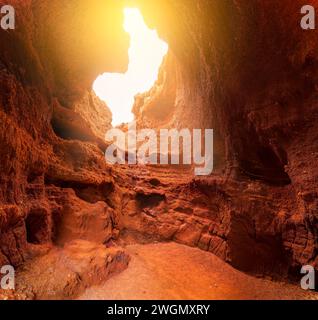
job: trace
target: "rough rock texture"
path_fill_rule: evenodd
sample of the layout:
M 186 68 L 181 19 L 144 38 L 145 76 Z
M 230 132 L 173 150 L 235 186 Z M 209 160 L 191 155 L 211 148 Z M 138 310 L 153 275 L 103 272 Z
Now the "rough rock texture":
M 170 51 L 162 68 L 157 84 L 150 92 L 136 98 L 134 110 L 139 126 L 163 127 L 214 128 L 216 169 L 210 178 L 194 179 L 191 168 L 111 167 L 106 165 L 103 156 L 105 145 L 103 136 L 110 123 L 111 114 L 90 90 L 96 76 L 106 71 L 124 72 L 127 67 L 128 36 L 122 29 L 122 1 L 71 0 L 66 3 L 57 0 L 9 0 L 16 8 L 17 29 L 13 31 L 0 31 L 0 265 L 9 263 L 17 267 L 52 248 L 47 259 L 55 259 L 58 246 L 68 245 L 70 241 L 81 239 L 95 245 L 117 239 L 119 234 L 128 237 L 135 235 L 143 240 L 173 240 L 210 251 L 242 270 L 260 274 L 271 274 L 281 277 L 298 275 L 300 266 L 309 263 L 317 268 L 318 226 L 317 166 L 318 162 L 317 98 L 318 56 L 317 31 L 303 31 L 299 26 L 301 1 L 190 0 L 130 1 L 140 7 L 146 19 L 170 45 Z M 318 0 L 306 1 L 318 7 Z
M 110 126 L 111 115 L 105 104 L 100 101 L 91 91 L 91 84 L 101 71 L 110 70 L 125 71 L 127 64 L 128 37 L 122 29 L 122 8 L 118 6 L 117 1 L 68 1 L 66 5 L 59 1 L 29 1 L 16 0 L 8 2 L 16 8 L 16 30 L 0 31 L 0 184 L 0 265 L 11 264 L 17 268 L 31 258 L 45 254 L 47 247 L 62 246 L 75 238 L 101 244 L 118 235 L 114 210 L 111 206 L 113 183 L 103 157 L 105 146 L 103 135 Z M 92 249 L 88 256 L 93 259 L 102 259 Z M 99 269 L 93 269 L 95 276 L 101 273 Z M 108 249 L 104 248 L 103 256 L 108 255 Z M 76 294 L 75 288 L 72 293 Z
M 105 246 L 90 242 L 81 240 L 76 240 L 68 243 L 63 249 L 59 248 L 52 249 L 48 253 L 25 264 L 18 274 L 16 281 L 17 285 L 13 294 L 13 298 L 18 299 L 43 299 L 47 300 L 64 299 L 69 299 L 74 298 L 89 286 L 100 283 L 108 279 L 112 274 L 117 273 L 126 268 L 129 261 L 129 257 L 123 250 L 116 248 L 106 248 Z
M 206 235 L 200 240 L 200 232 L 189 222 L 190 228 L 185 228 L 180 240 L 192 243 L 205 242 L 199 245 L 228 259 L 235 265 L 246 270 L 267 268 L 267 261 L 274 265 L 279 258 L 289 274 L 298 274 L 300 265 L 307 263 L 317 266 L 318 197 L 317 193 L 318 177 L 316 168 L 318 159 L 317 129 L 315 125 L 318 116 L 317 91 L 318 62 L 317 51 L 317 30 L 305 31 L 300 28 L 300 9 L 303 5 L 302 1 L 191 1 L 167 1 L 139 1 L 149 24 L 156 27 L 170 45 L 170 52 L 156 86 L 150 92 L 137 97 L 134 109 L 139 122 L 163 127 L 214 128 L 215 136 L 215 174 L 221 174 L 214 179 L 201 180 L 194 192 L 203 192 L 209 196 L 214 205 L 208 209 L 207 218 L 213 220 L 212 237 Z M 317 7 L 318 1 L 307 2 Z M 194 194 L 186 193 L 187 200 Z M 216 195 L 224 195 L 218 201 Z M 190 217 L 195 213 L 187 212 Z M 164 119 L 159 109 L 163 110 Z M 206 229 L 209 224 L 203 224 Z
M 294 192 L 291 188 L 265 185 L 258 181 L 237 181 L 214 176 L 202 179 L 192 178 L 189 169 L 164 168 L 160 170 L 156 168 L 146 167 L 130 174 L 129 170 L 121 181 L 124 190 L 121 202 L 123 206 L 120 219 L 123 229 L 122 238 L 129 242 L 174 241 L 191 246 L 197 246 L 203 250 L 210 251 L 239 269 L 248 272 L 259 275 L 268 275 L 280 278 L 290 276 L 297 276 L 299 264 L 307 263 L 315 253 L 315 238 L 300 223 L 301 216 L 297 212 L 297 204 L 294 198 Z
M 101 150 L 105 150 L 106 146 L 104 139 L 106 131 L 111 128 L 111 122 L 112 116 L 110 111 L 107 106 L 103 102 L 99 100 L 93 92 L 87 92 L 82 99 L 74 104 L 71 109 L 63 107 L 55 101 L 53 108 L 53 114 L 51 122 L 53 129 L 58 136 L 64 139 L 71 140 L 77 139 L 77 140 L 93 142 L 97 144 Z
M 110 127 L 111 115 L 106 106 L 89 89 L 94 79 L 102 69 L 122 71 L 126 69 L 128 40 L 121 26 L 122 11 L 114 1 L 108 1 L 104 4 L 98 1 L 69 1 L 67 7 L 59 1 L 17 1 L 9 1 L 16 9 L 17 30 L 9 31 L 0 30 L 0 107 L 1 116 L 0 141 L 1 151 L 0 234 L 0 264 L 7 262 L 18 266 L 28 258 L 28 243 L 50 243 L 55 237 L 56 222 L 71 210 L 76 215 L 84 217 L 91 210 L 101 213 L 101 228 L 106 225 L 100 238 L 104 241 L 111 238 L 114 220 L 112 210 L 105 202 L 112 190 L 112 182 L 101 151 L 105 148 L 103 133 Z M 105 19 L 112 24 L 112 28 L 100 28 Z M 109 53 L 110 42 L 115 59 Z M 80 199 L 69 192 L 71 187 Z M 104 200 L 104 204 L 93 203 Z M 91 15 L 95 17 L 94 21 L 90 20 Z M 116 41 L 114 34 L 119 37 Z

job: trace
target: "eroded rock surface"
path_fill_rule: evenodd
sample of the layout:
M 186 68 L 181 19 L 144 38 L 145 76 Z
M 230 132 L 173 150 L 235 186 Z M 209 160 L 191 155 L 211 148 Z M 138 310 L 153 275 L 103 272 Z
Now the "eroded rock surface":
M 25 264 L 18 274 L 16 281 L 16 289 L 11 298 L 22 299 L 54 299 L 71 299 L 76 297 L 88 287 L 95 284 L 98 284 L 106 280 L 112 275 L 121 271 L 127 267 L 129 261 L 129 257 L 123 250 L 116 248 L 106 248 L 105 246 L 82 240 L 76 240 L 70 242 L 62 248 L 53 248 L 44 255 L 33 260 Z M 2 291 L 4 296 L 8 295 Z
M 122 11 L 124 2 L 115 0 L 69 1 L 67 6 L 56 0 L 10 0 L 16 9 L 17 30 L 0 31 L 0 265 L 10 264 L 18 268 L 34 261 L 44 268 L 48 261 L 60 268 L 59 262 L 71 249 L 74 261 L 80 259 L 74 251 L 83 249 L 83 264 L 90 255 L 85 253 L 89 246 L 97 246 L 102 258 L 98 265 L 104 267 L 104 259 L 114 252 L 102 244 L 130 241 L 172 240 L 209 251 L 242 270 L 261 275 L 298 279 L 300 266 L 311 263 L 317 270 L 318 206 L 318 173 L 317 86 L 318 66 L 317 30 L 305 32 L 299 27 L 300 9 L 303 4 L 301 0 L 267 1 L 194 1 L 173 0 L 151 1 L 137 0 L 132 2 L 140 7 L 147 22 L 169 43 L 170 51 L 162 67 L 158 81 L 152 90 L 136 98 L 134 112 L 139 126 L 158 128 L 213 128 L 215 133 L 215 169 L 212 176 L 200 179 L 194 177 L 192 168 L 156 167 L 112 167 L 106 164 L 103 154 L 106 146 L 103 137 L 111 122 L 111 116 L 105 105 L 95 97 L 90 88 L 97 76 L 104 72 L 123 72 L 127 69 L 128 36 L 122 28 Z M 82 285 L 73 280 L 69 292 L 63 280 L 55 292 L 71 294 L 92 282 L 86 279 Z M 76 240 L 89 241 L 90 245 L 73 245 Z M 39 296 L 45 296 L 44 288 L 39 280 Z M 317 0 L 310 0 L 311 5 L 318 6 Z M 84 276 L 87 270 L 83 267 L 79 272 Z

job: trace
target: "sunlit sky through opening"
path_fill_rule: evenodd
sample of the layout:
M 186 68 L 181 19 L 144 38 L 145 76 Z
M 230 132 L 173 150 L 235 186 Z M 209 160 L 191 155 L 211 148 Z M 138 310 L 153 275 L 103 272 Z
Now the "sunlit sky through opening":
M 128 69 L 125 74 L 115 73 L 105 73 L 97 78 L 93 85 L 93 89 L 99 98 L 107 103 L 113 114 L 113 126 L 132 121 L 134 117 L 131 111 L 134 103 L 134 95 L 145 92 L 151 89 L 158 77 L 158 72 L 164 57 L 168 51 L 168 45 L 158 37 L 157 32 L 148 28 L 139 10 L 135 8 L 126 8 L 124 11 L 124 29 L 130 36 L 129 61 Z

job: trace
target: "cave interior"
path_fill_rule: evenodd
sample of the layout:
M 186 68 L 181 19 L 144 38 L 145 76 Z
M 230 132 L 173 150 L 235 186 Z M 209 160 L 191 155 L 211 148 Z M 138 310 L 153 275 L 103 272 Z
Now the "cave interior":
M 0 289 L 0 297 L 8 296 L 13 299 L 41 299 L 100 298 L 101 292 L 93 286 L 105 285 L 114 292 L 121 286 L 113 279 L 119 279 L 133 298 L 244 298 L 258 298 L 253 288 L 254 280 L 263 290 L 263 298 L 290 297 L 284 286 L 295 286 L 294 297 L 318 296 L 313 292 L 304 293 L 297 286 L 302 265 L 310 265 L 318 269 L 318 103 L 318 46 L 316 30 L 302 30 L 299 25 L 302 0 L 266 1 L 222 0 L 171 0 L 149 1 L 145 0 L 69 1 L 67 6 L 56 0 L 10 0 L 16 11 L 17 28 L 12 31 L 0 30 L 0 266 L 10 264 L 16 268 L 16 289 L 9 292 Z M 139 8 L 148 27 L 156 32 L 170 47 L 160 67 L 157 80 L 150 89 L 135 96 L 131 110 L 138 128 L 214 129 L 214 170 L 209 176 L 195 176 L 190 165 L 111 165 L 105 162 L 105 132 L 112 128 L 112 111 L 93 91 L 93 83 L 103 72 L 125 74 L 128 67 L 129 36 L 123 29 L 123 8 Z M 168 276 L 175 272 L 176 283 L 168 293 L 163 283 L 148 281 L 148 295 L 142 296 L 142 275 L 157 269 Z M 221 267 L 228 276 L 224 290 L 214 296 L 211 290 L 206 289 L 211 281 L 222 281 Z M 185 282 L 189 274 L 199 285 L 195 288 Z M 147 267 L 139 265 L 138 255 L 150 260 Z M 318 7 L 318 0 L 307 0 L 312 6 Z M 124 280 L 130 275 L 136 278 L 135 282 Z M 126 298 L 115 293 L 109 297 Z M 181 271 L 186 263 L 189 272 Z M 118 126 L 126 131 L 126 124 Z

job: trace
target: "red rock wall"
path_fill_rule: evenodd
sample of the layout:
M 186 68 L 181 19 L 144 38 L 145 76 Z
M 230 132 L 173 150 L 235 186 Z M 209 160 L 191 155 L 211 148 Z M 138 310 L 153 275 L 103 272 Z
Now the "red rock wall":
M 143 125 L 215 128 L 215 175 L 210 178 L 191 181 L 192 177 L 185 173 L 186 180 L 178 181 L 178 175 L 169 172 L 157 173 L 157 177 L 145 176 L 138 188 L 138 170 L 111 173 L 113 169 L 106 166 L 103 157 L 102 131 L 110 125 L 109 114 L 90 92 L 91 84 L 98 74 L 107 71 L 124 71 L 127 66 L 128 39 L 121 26 L 122 3 L 118 1 L 81 1 L 11 0 L 17 9 L 17 29 L 13 32 L 0 31 L 0 165 L 0 250 L 0 264 L 6 261 L 18 266 L 35 253 L 34 244 L 64 243 L 66 235 L 73 234 L 76 239 L 83 230 L 76 228 L 69 233 L 68 212 L 73 211 L 79 225 L 90 210 L 94 210 L 91 225 L 106 224 L 97 241 L 106 241 L 118 235 L 118 230 L 137 232 L 145 237 L 177 241 L 211 251 L 241 269 L 259 273 L 296 274 L 301 264 L 311 263 L 317 266 L 317 179 L 318 150 L 316 122 L 317 118 L 317 31 L 304 31 L 299 28 L 301 0 L 267 1 L 167 0 L 149 1 L 130 1 L 139 5 L 148 23 L 157 28 L 160 34 L 169 43 L 171 50 L 163 67 L 156 87 L 148 95 L 148 102 L 144 104 L 144 97 L 138 97 L 134 109 L 138 121 Z M 92 240 L 91 235 L 85 230 L 85 240 Z M 307 0 L 317 7 L 318 2 Z
M 221 173 L 225 180 L 223 186 L 216 188 L 225 191 L 233 180 L 239 182 L 250 181 L 252 190 L 248 190 L 242 185 L 228 198 L 226 207 L 231 211 L 229 220 L 222 218 L 218 223 L 218 229 L 230 228 L 229 234 L 208 231 L 209 237 L 218 236 L 216 243 L 224 244 L 211 249 L 224 258 L 228 253 L 228 259 L 235 265 L 246 270 L 259 269 L 255 265 L 267 264 L 265 260 L 286 260 L 281 263 L 289 266 L 289 273 L 297 272 L 300 265 L 306 263 L 317 264 L 318 197 L 317 193 L 318 177 L 316 168 L 318 161 L 317 129 L 315 125 L 318 116 L 317 99 L 318 53 L 317 30 L 304 31 L 300 27 L 302 1 L 159 1 L 151 2 L 142 0 L 137 2 L 142 6 L 148 23 L 157 28 L 161 36 L 169 42 L 171 52 L 155 89 L 136 99 L 135 112 L 140 122 L 157 123 L 161 126 L 215 128 L 215 173 Z M 161 103 L 168 118 L 163 119 L 158 116 Z M 276 259 L 269 251 L 277 246 Z M 318 1 L 306 1 L 314 6 L 318 9 Z M 255 195 L 246 198 L 243 194 L 247 191 Z M 253 181 L 262 185 L 264 190 L 260 191 Z M 211 193 L 207 185 L 204 192 Z M 201 242 L 191 240 L 192 245 Z M 210 207 L 212 221 L 213 211 Z
M 0 147 L 1 151 L 0 160 L 0 264 L 9 263 L 18 266 L 39 250 L 34 245 L 63 242 L 65 230 L 69 227 L 67 223 L 60 226 L 61 219 L 66 219 L 66 213 L 71 211 L 77 216 L 77 225 L 82 225 L 87 219 L 104 230 L 97 237 L 101 243 L 110 239 L 116 226 L 116 220 L 110 207 L 104 201 L 112 193 L 113 183 L 103 157 L 104 144 L 103 135 L 110 126 L 111 114 L 105 105 L 90 91 L 92 83 L 99 73 L 109 70 L 125 71 L 127 64 L 128 37 L 122 29 L 122 11 L 118 1 L 107 1 L 103 3 L 99 1 L 33 1 L 11 0 L 4 3 L 14 5 L 16 12 L 16 29 L 11 31 L 0 30 Z M 78 230 L 73 233 L 75 238 L 87 238 L 77 235 Z M 91 211 L 95 212 L 95 217 L 91 217 Z M 103 205 L 97 202 L 103 200 Z

